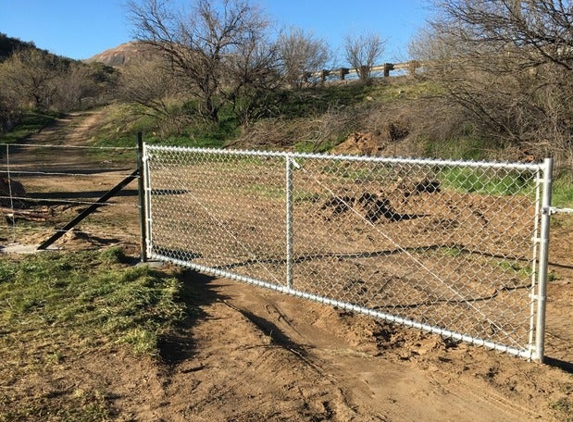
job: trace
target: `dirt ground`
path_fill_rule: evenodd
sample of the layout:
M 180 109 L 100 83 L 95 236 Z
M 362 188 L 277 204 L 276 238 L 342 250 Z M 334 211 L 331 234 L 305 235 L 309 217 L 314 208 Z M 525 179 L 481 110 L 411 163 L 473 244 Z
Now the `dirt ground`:
M 116 421 L 470 421 L 573 421 L 573 289 L 573 216 L 554 216 L 551 231 L 550 271 L 553 275 L 548 291 L 547 315 L 546 364 L 538 364 L 478 347 L 450 342 L 439 337 L 225 279 L 213 278 L 190 271 L 185 276 L 201 313 L 174 336 L 162 340 L 160 358 L 136 358 L 122 350 L 105 353 L 98 351 L 70 356 L 63 362 L 17 384 L 30 394 L 47 394 L 51 391 L 79 388 L 102 391 L 113 402 Z M 89 246 L 124 245 L 129 253 L 137 254 L 137 210 L 133 194 L 114 199 L 114 204 L 82 224 L 80 231 L 65 236 L 54 245 L 67 250 Z M 44 130 L 30 139 L 29 143 L 81 142 L 102 116 L 96 114 L 72 115 L 53 130 Z M 84 191 L 100 191 L 113 184 L 127 170 L 106 164 L 94 183 L 92 178 L 85 182 Z M 18 243 L 33 243 L 43 239 L 50 230 L 44 227 Z M 134 216 L 103 224 L 109 215 L 119 212 Z M 73 189 L 64 187 L 66 178 L 51 182 L 65 193 Z M 10 234 L 0 235 L 0 244 L 10 244 Z M 74 158 L 69 154 L 67 164 L 74 165 Z M 72 215 L 74 210 L 61 208 Z

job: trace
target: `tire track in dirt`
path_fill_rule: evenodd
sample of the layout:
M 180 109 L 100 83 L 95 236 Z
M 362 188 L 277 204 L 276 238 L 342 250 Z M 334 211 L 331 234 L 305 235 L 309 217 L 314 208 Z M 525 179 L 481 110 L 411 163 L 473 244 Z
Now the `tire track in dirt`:
M 385 332 L 385 325 L 371 319 L 338 311 L 333 308 L 222 279 L 211 279 L 191 273 L 189 280 L 197 297 L 211 296 L 200 306 L 205 315 L 182 334 L 193 344 L 192 353 L 170 365 L 164 374 L 166 379 L 164 396 L 169 398 L 161 406 L 161 418 L 172 421 L 378 421 L 394 422 L 413 421 L 515 421 L 554 420 L 549 408 L 541 401 L 505 392 L 487 378 L 491 368 L 506 364 L 511 370 L 517 367 L 530 368 L 533 364 L 508 356 L 467 346 L 448 349 L 440 338 L 394 327 Z M 397 344 L 385 344 L 391 336 Z

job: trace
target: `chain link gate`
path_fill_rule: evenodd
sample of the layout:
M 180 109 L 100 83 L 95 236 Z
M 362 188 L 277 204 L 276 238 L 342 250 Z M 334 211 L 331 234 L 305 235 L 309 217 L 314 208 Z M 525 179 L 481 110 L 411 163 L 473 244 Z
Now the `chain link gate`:
M 185 148 L 144 145 L 146 246 L 148 257 L 291 294 L 478 345 L 541 361 L 543 353 L 552 160 L 538 164 L 469 162 Z

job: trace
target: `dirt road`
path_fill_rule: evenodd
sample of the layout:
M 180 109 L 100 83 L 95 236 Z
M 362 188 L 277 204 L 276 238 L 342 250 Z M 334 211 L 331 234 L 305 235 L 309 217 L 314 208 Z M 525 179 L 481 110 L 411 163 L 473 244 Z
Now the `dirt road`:
M 188 272 L 186 279 L 200 313 L 173 337 L 163 340 L 160 359 L 138 359 L 121 351 L 103 354 L 97 351 L 72 357 L 55 373 L 40 380 L 31 380 L 31 389 L 57 382 L 78 383 L 88 388 L 104 391 L 112 398 L 118 421 L 464 421 L 573 421 L 573 329 L 570 324 L 573 309 L 573 217 L 558 216 L 552 227 L 553 244 L 550 257 L 553 278 L 548 291 L 547 364 L 541 365 L 477 347 L 461 344 L 307 301 L 231 281 Z M 109 226 L 98 234 L 99 241 L 108 237 L 124 243 L 137 252 L 136 238 L 124 236 L 119 230 L 137 230 L 137 219 L 135 215 L 129 224 Z M 60 127 L 85 129 L 90 124 L 98 124 L 99 117 L 78 115 Z M 61 132 L 53 131 L 55 138 L 45 136 L 32 141 L 49 143 L 62 138 Z M 73 249 L 74 244 L 62 245 Z

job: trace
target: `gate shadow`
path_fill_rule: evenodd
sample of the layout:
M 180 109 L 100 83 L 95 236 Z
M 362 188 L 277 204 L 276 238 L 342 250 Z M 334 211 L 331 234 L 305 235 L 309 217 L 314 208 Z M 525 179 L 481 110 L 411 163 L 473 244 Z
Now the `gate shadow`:
M 239 313 L 270 339 L 272 346 L 283 348 L 306 362 L 308 347 L 294 342 L 278 325 L 246 309 L 240 308 L 232 304 L 232 297 L 220 293 L 220 285 L 212 282 L 220 278 L 207 275 L 188 269 L 183 272 L 179 278 L 184 285 L 182 299 L 186 307 L 186 319 L 178 325 L 172 333 L 162 336 L 158 341 L 159 355 L 161 362 L 173 368 L 196 357 L 197 345 L 194 339 L 193 330 L 201 320 L 212 317 L 204 309 L 215 303 L 222 303 Z
M 549 366 L 561 369 L 561 370 L 570 374 L 573 374 L 573 363 L 554 358 L 548 357 L 546 356 L 544 359 L 544 363 Z
M 183 321 L 175 327 L 174 332 L 161 336 L 158 341 L 159 356 L 163 362 L 169 365 L 175 366 L 184 361 L 190 359 L 195 355 L 196 347 L 193 337 L 193 329 L 199 321 L 209 316 L 203 309 L 213 303 L 229 299 L 224 295 L 222 295 L 213 288 L 212 281 L 216 278 L 191 270 L 184 270 L 178 278 L 183 284 L 181 299 L 185 306 L 185 317 Z

